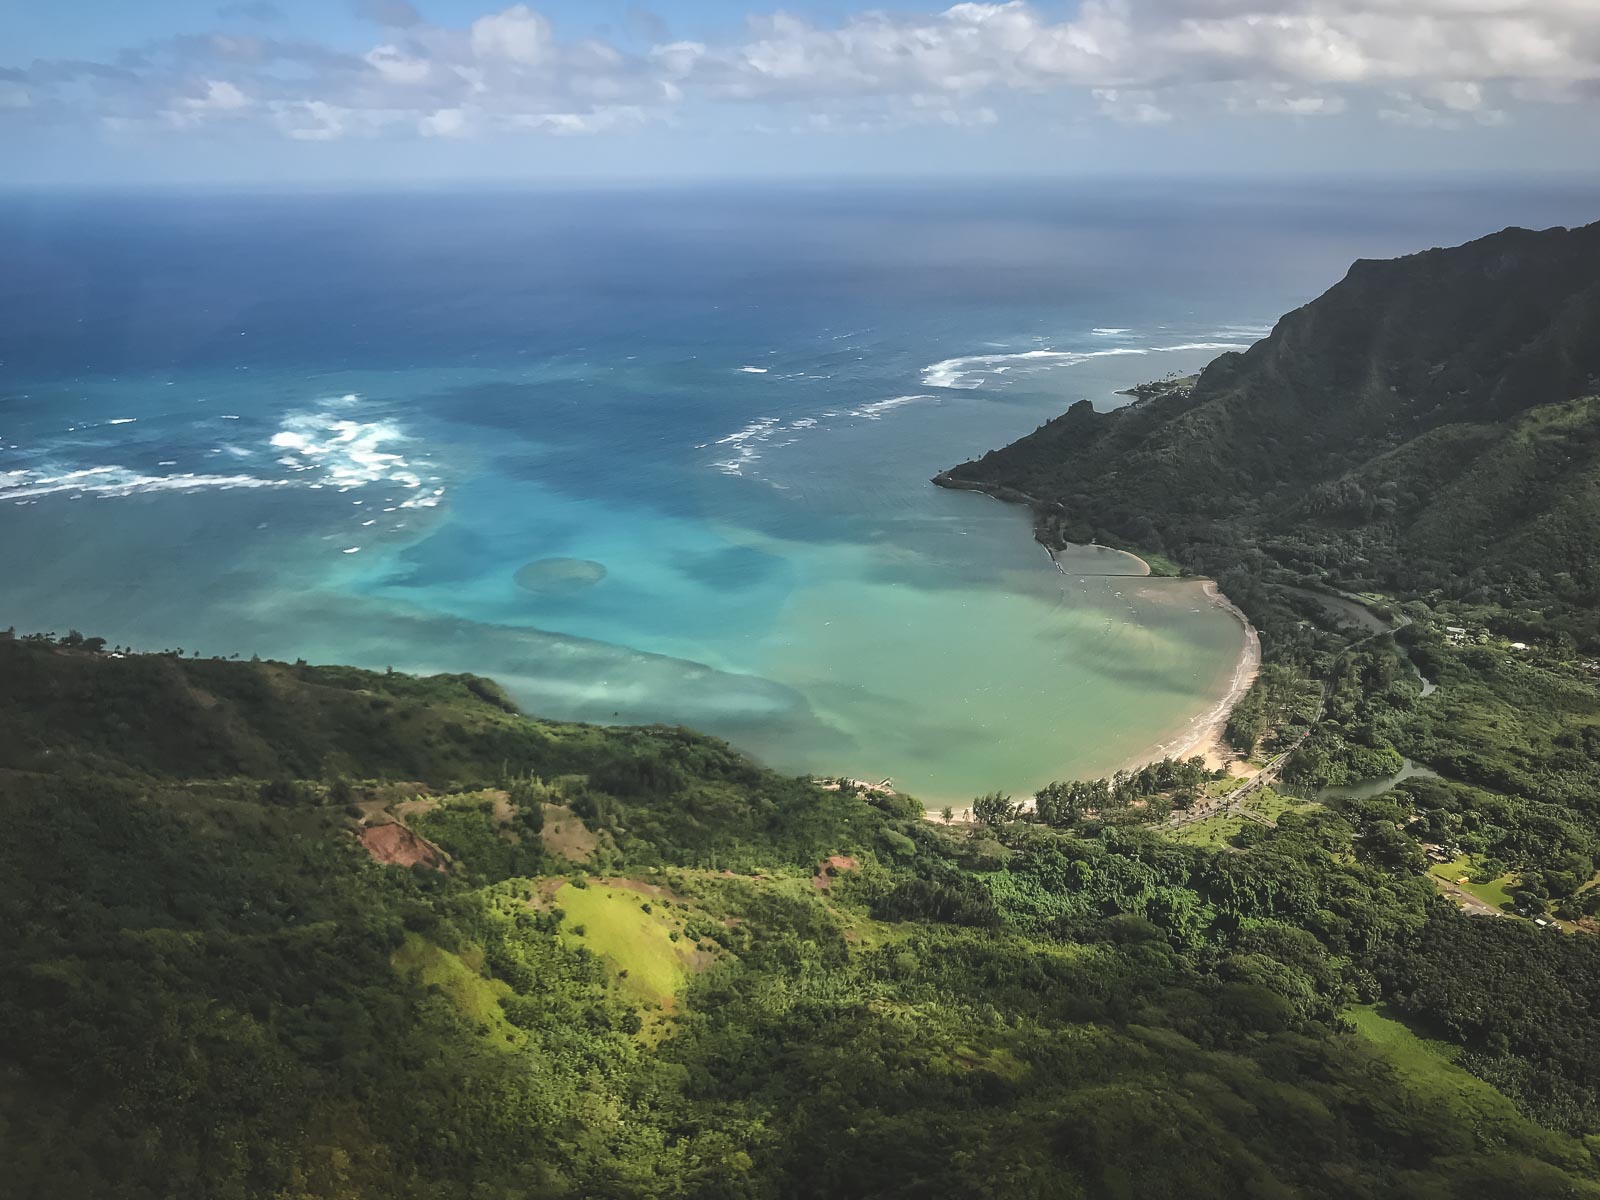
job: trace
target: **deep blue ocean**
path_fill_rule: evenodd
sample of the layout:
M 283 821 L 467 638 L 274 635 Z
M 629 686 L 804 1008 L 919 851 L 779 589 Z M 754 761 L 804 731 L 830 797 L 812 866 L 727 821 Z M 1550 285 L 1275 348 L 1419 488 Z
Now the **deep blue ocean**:
M 0 627 L 94 633 L 133 646 L 492 674 L 532 713 L 603 721 L 687 723 L 722 735 L 780 768 L 887 777 L 933 801 L 1108 769 L 1180 740 L 1228 690 L 1242 637 L 1237 623 L 1187 585 L 1102 577 L 1126 560 L 1089 549 L 1054 571 L 1019 510 L 926 483 L 940 469 L 1016 438 L 1084 396 L 1108 408 L 1132 382 L 1198 368 L 1225 348 L 1246 346 L 1341 276 L 1350 262 L 1456 242 L 1510 224 L 1578 223 L 1600 215 L 1600 199 L 1582 187 L 1143 184 L 353 195 L 33 194 L 0 197 Z

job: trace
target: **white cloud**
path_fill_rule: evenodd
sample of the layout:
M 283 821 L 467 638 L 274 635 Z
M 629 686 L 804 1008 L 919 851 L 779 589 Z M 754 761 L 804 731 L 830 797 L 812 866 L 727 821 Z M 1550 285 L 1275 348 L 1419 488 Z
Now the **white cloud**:
M 231 111 L 250 106 L 250 100 L 233 84 L 224 80 L 208 80 L 204 96 L 184 100 L 185 105 L 193 111 Z
M 863 10 L 824 24 L 780 12 L 751 17 L 742 33 L 716 42 L 666 41 L 636 53 L 600 38 L 566 38 L 544 14 L 522 2 L 455 26 L 429 24 L 404 0 L 359 0 L 357 8 L 384 28 L 365 52 L 348 53 L 298 40 L 226 33 L 179 37 L 127 52 L 111 63 L 40 63 L 0 71 L 0 111 L 45 103 L 53 113 L 78 111 L 121 128 L 191 129 L 221 120 L 262 122 L 284 136 L 310 141 L 379 134 L 452 138 L 507 129 L 561 135 L 605 133 L 665 119 L 686 102 L 761 109 L 746 124 L 838 129 L 887 129 L 915 123 L 981 127 L 1029 104 L 1060 115 L 1064 104 L 1123 123 L 1154 124 L 1227 116 L 1308 117 L 1373 112 L 1392 123 L 1441 127 L 1503 122 L 1507 104 L 1588 103 L 1600 98 L 1600 0 L 1084 0 L 1067 20 L 1039 1 L 968 2 L 921 14 Z
M 364 61 L 375 70 L 386 81 L 401 84 L 418 84 L 428 80 L 433 69 L 428 59 L 412 55 L 392 44 L 384 44 L 371 49 L 364 57 Z
M 1092 90 L 1098 111 L 1114 120 L 1127 124 L 1142 125 L 1155 125 L 1170 122 L 1173 118 L 1172 112 L 1158 105 L 1154 92 L 1108 88 Z
M 227 80 L 206 80 L 201 95 L 179 97 L 172 106 L 160 114 L 173 128 L 193 128 L 204 124 L 216 117 L 235 114 L 250 107 L 253 102 L 237 86 Z
M 466 110 L 462 108 L 446 108 L 423 116 L 418 123 L 418 131 L 425 137 L 458 138 L 467 136 L 470 132 L 470 119 Z
M 1227 112 L 1238 114 L 1282 115 L 1302 117 L 1333 116 L 1345 112 L 1348 106 L 1343 96 L 1327 92 L 1308 91 L 1297 85 L 1282 83 L 1251 84 L 1235 84 L 1222 97 L 1222 105 Z
M 1429 97 L 1445 108 L 1463 112 L 1481 110 L 1484 102 L 1482 87 L 1477 83 L 1462 81 L 1442 81 L 1428 86 L 1425 91 Z
M 1027 92 L 1057 87 L 1158 90 L 1207 83 L 1267 83 L 1302 87 L 1428 82 L 1478 84 L 1519 79 L 1583 81 L 1600 78 L 1600 4 L 1593 0 L 1144 0 L 1086 0 L 1070 21 L 1051 21 L 1033 4 L 1012 0 L 1007 3 L 964 3 L 924 17 L 862 12 L 826 29 L 787 14 L 753 19 L 749 37 L 731 46 L 701 50 L 699 67 L 707 87 L 726 97 L 765 99 L 823 94 L 892 94 L 919 91 L 962 93 L 1003 88 Z M 1328 111 L 1334 104 L 1327 96 L 1281 106 L 1287 112 Z
M 499 13 L 479 18 L 471 26 L 470 36 L 472 51 L 482 58 L 501 58 L 527 66 L 534 66 L 546 63 L 553 53 L 554 43 L 553 30 L 547 18 L 520 4 Z
M 288 137 L 294 140 L 319 142 L 339 140 L 354 131 L 353 112 L 321 101 L 300 101 L 274 104 L 273 109 L 275 124 Z
M 1418 129 L 1452 130 L 1464 128 L 1468 125 L 1496 126 L 1508 123 L 1507 114 L 1501 110 L 1485 107 L 1481 90 L 1474 84 L 1453 83 L 1428 86 L 1415 93 L 1404 91 L 1391 92 L 1378 110 L 1378 117 L 1387 123 Z

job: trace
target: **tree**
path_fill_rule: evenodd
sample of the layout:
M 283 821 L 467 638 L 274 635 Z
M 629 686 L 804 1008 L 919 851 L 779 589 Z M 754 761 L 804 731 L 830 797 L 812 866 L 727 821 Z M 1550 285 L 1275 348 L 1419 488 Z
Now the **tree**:
M 997 791 L 975 798 L 972 809 L 974 817 L 978 822 L 993 827 L 997 827 L 1016 821 L 1021 814 L 1022 806 L 1012 802 L 1010 797 Z

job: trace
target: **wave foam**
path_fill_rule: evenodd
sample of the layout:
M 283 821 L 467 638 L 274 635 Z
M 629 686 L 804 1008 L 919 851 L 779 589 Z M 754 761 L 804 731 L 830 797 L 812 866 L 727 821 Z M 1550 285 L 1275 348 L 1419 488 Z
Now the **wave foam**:
M 849 415 L 863 417 L 875 420 L 880 419 L 884 413 L 904 405 L 925 400 L 937 400 L 936 396 L 925 394 L 914 394 L 896 397 L 867 404 L 850 411 Z
M 988 375 L 1002 373 L 1018 365 L 1036 365 L 1069 366 L 1099 357 L 1146 354 L 1147 349 L 1124 347 L 1097 351 L 1077 352 L 1044 349 L 1004 354 L 962 356 L 941 361 L 924 368 L 922 380 L 925 386 L 969 390 L 981 387 Z
M 410 487 L 419 487 L 422 481 L 413 473 L 402 469 L 409 465 L 402 455 L 386 448 L 394 443 L 410 441 L 398 428 L 384 421 L 364 423 L 323 413 L 296 413 L 285 418 L 279 431 L 268 440 L 271 447 L 288 452 L 278 460 L 281 465 L 296 471 L 317 470 L 325 482 L 338 487 L 356 487 L 384 479 Z
M 383 481 L 419 493 L 396 507 L 421 508 L 438 506 L 445 491 L 441 486 L 422 492 L 431 461 L 406 459 L 395 447 L 413 441 L 398 426 L 386 421 L 363 422 L 324 412 L 301 412 L 288 414 L 267 444 L 279 453 L 275 464 L 294 474 L 289 477 L 240 474 L 181 473 L 153 474 L 116 464 L 67 469 L 59 466 L 0 472 L 0 499 L 24 502 L 55 494 L 113 497 L 168 491 L 296 486 L 317 490 L 331 488 L 343 492 Z M 212 448 L 209 453 L 243 460 L 255 458 L 255 451 L 228 442 Z M 331 403 L 346 407 L 358 399 L 351 394 Z M 177 459 L 164 459 L 158 466 L 177 466 Z M 122 418 L 110 423 L 128 424 L 136 418 Z M 426 483 L 438 484 L 438 476 L 429 474 Z
M 726 475 L 741 475 L 744 467 L 760 458 L 760 453 L 754 448 L 769 439 L 780 422 L 780 418 L 768 417 L 756 420 L 735 433 L 717 440 L 716 445 L 729 445 L 732 449 L 732 456 L 713 464 Z
M 0 499 L 21 501 L 60 493 L 121 497 L 137 494 L 167 491 L 272 487 L 287 485 L 291 481 L 244 475 L 215 475 L 188 473 L 165 475 L 144 475 L 119 466 L 107 465 L 50 475 L 39 471 L 0 472 Z
M 724 474 L 736 476 L 743 475 L 747 467 L 761 459 L 763 447 L 780 448 L 795 444 L 806 432 L 822 427 L 822 420 L 853 416 L 878 421 L 887 413 L 902 406 L 924 401 L 939 402 L 940 396 L 926 393 L 918 393 L 893 397 L 868 403 L 849 410 L 829 409 L 817 416 L 798 417 L 785 425 L 780 417 L 764 417 L 751 422 L 741 429 L 715 441 L 714 445 L 731 447 L 731 455 L 714 461 L 710 464 Z M 772 440 L 779 434 L 790 435 L 780 440 Z M 695 447 L 702 450 L 707 444 L 700 444 Z
M 1222 351 L 1247 349 L 1247 345 L 1237 342 L 1211 341 L 1149 347 L 1119 347 L 1089 351 L 1063 351 L 1044 349 L 1002 354 L 969 355 L 943 360 L 923 369 L 922 383 L 926 386 L 952 389 L 971 390 L 980 388 L 991 378 L 1019 369 L 1064 367 L 1103 357 L 1186 351 Z M 1095 329 L 1095 333 L 1125 333 L 1125 330 Z

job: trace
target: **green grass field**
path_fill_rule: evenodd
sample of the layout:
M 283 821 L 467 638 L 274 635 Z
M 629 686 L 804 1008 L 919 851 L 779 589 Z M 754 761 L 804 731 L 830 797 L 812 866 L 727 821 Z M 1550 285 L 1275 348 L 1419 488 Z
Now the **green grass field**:
M 555 902 L 566 914 L 562 924 L 562 939 L 570 946 L 584 946 L 607 961 L 617 971 L 622 988 L 638 997 L 667 1008 L 690 972 L 695 946 L 686 936 L 674 941 L 670 935 L 681 930 L 680 923 L 665 907 L 662 901 L 634 890 L 591 883 L 581 889 L 565 883 L 555 894 Z M 645 912 L 642 905 L 650 904 L 651 912 Z
M 1261 823 L 1244 814 L 1252 814 L 1274 824 L 1284 813 L 1294 811 L 1308 811 L 1319 806 L 1313 802 L 1304 801 L 1281 795 L 1270 788 L 1264 788 L 1252 795 L 1234 811 L 1218 814 L 1179 828 L 1170 835 L 1175 839 L 1189 844 L 1218 849 L 1231 845 L 1235 836 L 1247 825 Z
M 1469 854 L 1461 856 L 1447 863 L 1429 865 L 1429 874 L 1437 879 L 1456 884 L 1465 892 L 1487 904 L 1510 911 L 1512 899 L 1509 890 L 1519 881 L 1515 875 L 1508 873 L 1486 883 L 1458 882 L 1462 877 L 1471 875 L 1476 868 L 1475 856 Z
M 1245 825 L 1253 823 L 1246 818 L 1233 812 L 1210 817 L 1181 827 L 1169 834 L 1175 840 L 1215 850 L 1231 845 L 1234 838 Z
M 1361 1005 L 1347 1009 L 1344 1015 L 1355 1025 L 1358 1036 L 1376 1050 L 1406 1086 L 1414 1101 L 1447 1113 L 1466 1139 L 1489 1137 L 1552 1156 L 1556 1160 L 1576 1161 L 1587 1157 L 1579 1143 L 1532 1123 L 1520 1114 L 1511 1100 L 1493 1086 L 1452 1063 L 1442 1045 L 1420 1037 L 1405 1024 L 1386 1014 L 1381 1006 Z
M 391 962 L 397 971 L 414 977 L 425 986 L 436 986 L 448 996 L 465 1019 L 477 1025 L 489 1039 L 505 1047 L 521 1047 L 527 1036 L 506 1019 L 499 1001 L 513 994 L 509 986 L 499 980 L 486 977 L 468 961 L 414 934 L 407 933 L 404 943 L 391 955 Z

